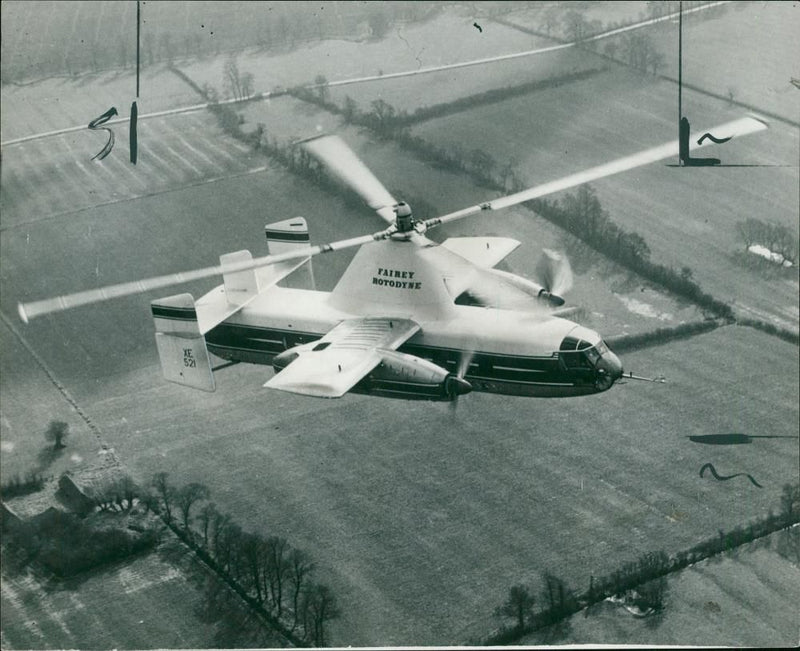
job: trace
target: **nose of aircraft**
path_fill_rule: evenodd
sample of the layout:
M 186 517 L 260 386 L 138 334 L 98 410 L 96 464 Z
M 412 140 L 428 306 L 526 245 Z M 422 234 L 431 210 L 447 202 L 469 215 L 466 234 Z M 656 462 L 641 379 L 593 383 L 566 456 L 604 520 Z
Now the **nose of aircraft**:
M 621 362 L 614 352 L 609 350 L 603 354 L 597 365 L 598 371 L 598 377 L 597 381 L 598 387 L 602 390 L 610 388 L 616 380 L 622 377 L 623 369 Z

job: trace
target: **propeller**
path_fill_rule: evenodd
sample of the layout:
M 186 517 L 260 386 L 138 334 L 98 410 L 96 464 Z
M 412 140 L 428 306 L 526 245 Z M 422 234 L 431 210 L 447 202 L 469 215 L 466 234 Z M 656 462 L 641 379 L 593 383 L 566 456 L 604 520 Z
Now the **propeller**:
M 536 274 L 543 288 L 540 297 L 548 300 L 555 308 L 564 305 L 565 301 L 562 295 L 571 289 L 573 282 L 573 275 L 567 256 L 550 249 L 543 249 L 543 254 L 536 268 Z
M 252 269 L 284 261 L 340 250 L 387 239 L 401 230 L 395 222 L 395 199 L 342 140 L 334 136 L 320 136 L 303 142 L 304 146 L 339 178 L 356 192 L 385 220 L 391 224 L 387 229 L 372 234 L 301 249 L 277 255 L 266 256 L 234 264 L 220 265 L 99 288 L 18 305 L 18 312 L 24 323 L 37 316 L 110 299 L 137 294 L 223 274 Z M 414 223 L 410 238 L 421 243 L 427 241 L 420 236 L 427 230 L 486 210 L 498 210 L 667 158 L 679 155 L 678 140 L 510 195 L 479 204 L 435 218 Z M 754 117 L 746 117 L 710 129 L 718 140 L 751 134 L 768 128 L 767 123 Z M 556 280 L 567 276 L 562 272 L 553 276 L 552 291 L 558 296 Z M 707 139 L 701 144 L 691 141 L 690 151 L 708 145 L 711 141 Z
M 448 378 L 447 388 L 448 392 L 452 397 L 450 404 L 450 409 L 454 412 L 457 407 L 458 399 L 461 394 L 471 392 L 471 386 L 464 378 L 476 353 L 473 349 L 468 351 L 462 351 L 459 361 L 456 375 Z

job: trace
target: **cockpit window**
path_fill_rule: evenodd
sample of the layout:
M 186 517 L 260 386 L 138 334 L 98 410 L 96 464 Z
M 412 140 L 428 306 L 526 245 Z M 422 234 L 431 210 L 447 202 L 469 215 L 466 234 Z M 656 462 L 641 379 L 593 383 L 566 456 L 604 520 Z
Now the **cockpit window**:
M 576 350 L 579 343 L 579 340 L 571 336 L 566 336 L 562 341 L 560 347 L 560 351 L 572 351 Z
M 605 342 L 601 340 L 597 345 L 596 348 L 599 354 L 603 355 L 609 352 L 609 348 Z
M 600 354 L 597 348 L 590 348 L 586 349 L 584 353 L 590 362 L 594 367 L 597 363 L 600 358 Z

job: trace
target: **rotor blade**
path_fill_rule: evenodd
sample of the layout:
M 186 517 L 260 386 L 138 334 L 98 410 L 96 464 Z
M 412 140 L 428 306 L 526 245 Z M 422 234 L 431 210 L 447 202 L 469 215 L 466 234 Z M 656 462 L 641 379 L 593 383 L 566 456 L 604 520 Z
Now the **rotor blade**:
M 484 210 L 497 210 L 511 206 L 642 166 L 671 157 L 678 157 L 680 143 L 676 140 L 671 142 L 576 173 L 520 192 L 483 203 L 435 218 L 424 221 L 424 227 L 429 228 L 457 220 Z M 767 123 L 751 115 L 707 130 L 717 139 L 739 137 L 767 129 Z M 707 146 L 712 140 L 705 138 L 701 145 L 694 139 L 689 146 L 690 151 Z
M 328 170 L 346 185 L 352 189 L 373 209 L 387 222 L 393 223 L 395 218 L 392 208 L 397 202 L 394 198 L 368 168 L 345 143 L 337 136 L 326 135 L 312 138 L 301 142 L 304 148 L 326 166 Z
M 26 323 L 31 319 L 41 315 L 62 311 L 76 307 L 121 297 L 133 295 L 223 274 L 249 270 L 288 260 L 312 256 L 353 247 L 388 238 L 396 229 L 391 227 L 379 232 L 326 244 L 318 245 L 275 255 L 270 255 L 233 264 L 219 265 L 195 270 L 164 275 L 141 280 L 107 286 L 27 303 L 18 303 L 18 311 L 21 319 Z

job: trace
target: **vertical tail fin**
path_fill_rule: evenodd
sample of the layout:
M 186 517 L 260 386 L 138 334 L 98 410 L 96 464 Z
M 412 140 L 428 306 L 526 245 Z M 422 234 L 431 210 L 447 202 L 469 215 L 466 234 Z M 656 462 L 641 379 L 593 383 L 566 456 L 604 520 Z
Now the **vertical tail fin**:
M 159 299 L 150 303 L 156 330 L 155 337 L 164 378 L 169 381 L 207 391 L 215 391 L 215 381 L 204 337 L 201 333 L 198 324 L 194 300 L 191 294 L 187 293 Z
M 259 280 L 256 268 L 249 270 L 223 274 L 223 279 L 226 299 L 230 305 L 241 306 L 259 293 Z M 225 265 L 251 261 L 253 256 L 248 249 L 220 255 L 220 265 Z
M 301 216 L 266 225 L 265 230 L 269 254 L 281 254 L 310 246 L 310 239 L 306 220 Z M 313 289 L 315 285 L 311 258 L 307 258 L 299 263 L 282 263 L 294 266 L 293 272 L 305 263 L 308 276 L 308 281 Z

